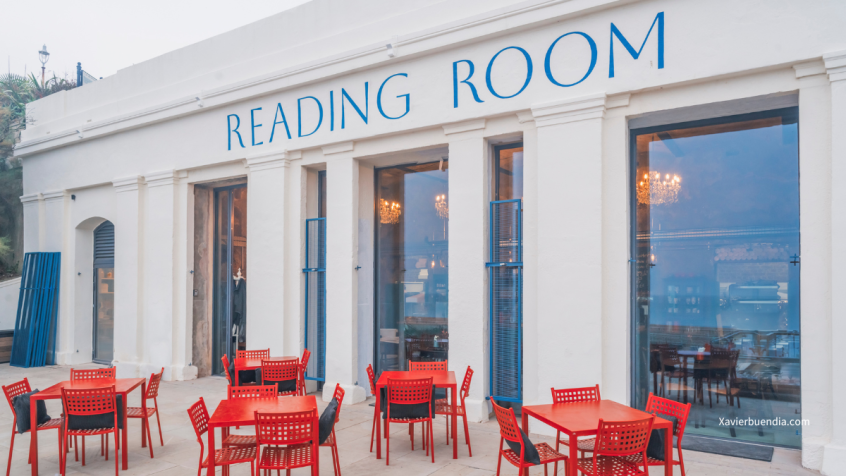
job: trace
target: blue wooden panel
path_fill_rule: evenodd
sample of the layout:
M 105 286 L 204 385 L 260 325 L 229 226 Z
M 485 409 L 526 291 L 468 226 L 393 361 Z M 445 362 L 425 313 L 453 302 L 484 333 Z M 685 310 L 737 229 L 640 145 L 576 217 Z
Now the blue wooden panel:
M 490 299 L 490 396 L 497 400 L 516 402 L 522 402 L 522 283 L 523 279 L 522 262 L 522 204 L 520 199 L 490 202 L 490 261 L 486 264 L 489 269 Z
M 325 381 L 326 342 L 326 218 L 306 219 L 306 268 L 302 270 L 306 274 L 305 307 L 305 346 L 312 354 L 306 370 L 306 379 Z
M 60 253 L 26 253 L 24 262 L 10 365 L 27 368 L 45 365 L 49 359 L 52 363 L 55 352 L 55 338 L 59 288 L 60 268 Z

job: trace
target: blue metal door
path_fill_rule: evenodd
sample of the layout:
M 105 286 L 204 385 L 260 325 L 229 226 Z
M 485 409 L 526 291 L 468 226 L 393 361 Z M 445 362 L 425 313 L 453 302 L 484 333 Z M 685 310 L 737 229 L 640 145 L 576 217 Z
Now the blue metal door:
M 490 296 L 490 397 L 500 401 L 522 402 L 522 281 L 523 277 L 522 248 L 522 199 L 511 200 L 493 201 L 490 205 L 490 260 L 486 265 L 489 270 Z
M 326 274 L 325 270 L 326 256 L 326 218 L 306 219 L 306 266 L 303 270 L 306 276 L 305 297 L 305 346 L 312 354 L 306 370 L 306 379 L 321 381 L 325 381 L 326 337 Z

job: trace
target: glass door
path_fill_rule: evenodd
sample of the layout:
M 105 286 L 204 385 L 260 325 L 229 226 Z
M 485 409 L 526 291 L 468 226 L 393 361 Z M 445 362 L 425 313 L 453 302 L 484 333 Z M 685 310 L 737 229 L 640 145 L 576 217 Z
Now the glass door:
M 110 365 L 114 357 L 114 247 L 114 226 L 111 222 L 106 221 L 94 230 L 94 299 L 93 344 L 92 361 Z
M 686 431 L 693 434 L 799 448 L 802 426 L 772 425 L 772 419 L 801 420 L 800 389 L 800 277 L 798 109 L 788 109 L 632 131 L 633 180 L 631 197 L 635 232 L 633 239 L 633 294 L 634 404 L 643 409 L 650 392 L 660 396 L 693 404 Z M 747 420 L 743 426 L 731 422 L 739 419 Z
M 448 188 L 449 182 L 448 161 L 376 169 L 376 274 L 375 278 L 376 310 L 375 361 L 377 373 L 386 370 L 407 370 L 409 361 L 443 361 L 448 359 L 449 342 L 448 323 L 448 280 L 449 206 Z
M 220 374 L 224 372 L 221 359 L 224 354 L 232 361 L 236 349 L 246 349 L 246 337 L 247 315 L 246 303 L 247 283 L 247 188 L 245 184 L 215 189 L 214 276 L 213 338 L 213 374 Z

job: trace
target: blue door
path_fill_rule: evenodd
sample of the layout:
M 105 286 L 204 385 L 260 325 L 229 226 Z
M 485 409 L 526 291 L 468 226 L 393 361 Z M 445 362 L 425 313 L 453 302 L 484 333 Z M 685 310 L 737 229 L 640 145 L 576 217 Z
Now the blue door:
M 499 401 L 522 402 L 522 282 L 523 278 L 522 247 L 522 199 L 512 199 L 490 202 L 490 259 L 486 266 L 489 270 L 490 296 L 490 397 Z
M 303 270 L 306 276 L 305 297 L 305 348 L 312 353 L 306 371 L 306 379 L 321 381 L 325 381 L 326 337 L 326 274 L 325 270 L 326 256 L 326 218 L 306 219 L 306 266 Z

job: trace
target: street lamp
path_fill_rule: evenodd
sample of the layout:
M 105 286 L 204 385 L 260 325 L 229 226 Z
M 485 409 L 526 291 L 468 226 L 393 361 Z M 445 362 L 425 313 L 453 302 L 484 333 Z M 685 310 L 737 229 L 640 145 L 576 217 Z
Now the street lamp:
M 42 88 L 44 87 L 45 77 L 45 66 L 49 59 L 49 53 L 46 48 L 46 43 L 42 49 L 39 53 L 39 59 L 42 65 L 42 80 L 41 84 Z

